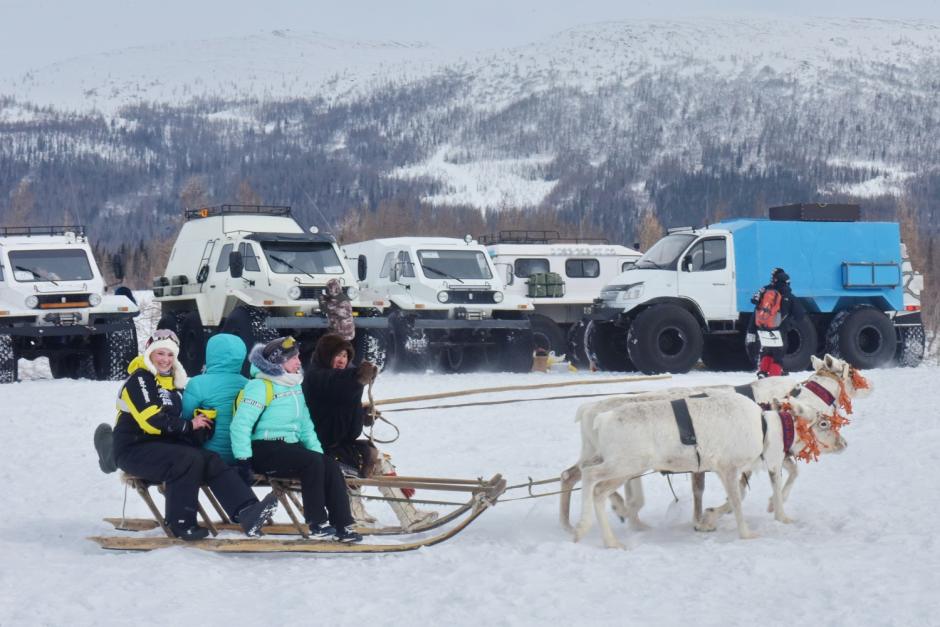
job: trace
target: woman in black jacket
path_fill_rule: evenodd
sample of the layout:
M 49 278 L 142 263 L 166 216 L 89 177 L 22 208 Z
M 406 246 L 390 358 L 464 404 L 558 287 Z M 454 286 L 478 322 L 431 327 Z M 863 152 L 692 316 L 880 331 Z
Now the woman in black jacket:
M 179 340 L 171 330 L 156 330 L 147 341 L 145 351 L 128 365 L 129 377 L 122 387 L 117 401 L 118 415 L 113 432 L 113 453 L 117 467 L 130 474 L 155 483 L 166 483 L 166 517 L 168 526 L 175 536 L 184 540 L 197 540 L 207 537 L 208 530 L 196 524 L 199 487 L 206 482 L 228 515 L 240 524 L 248 536 L 258 535 L 263 524 L 273 515 L 278 503 L 273 492 L 260 502 L 233 467 L 228 466 L 217 454 L 200 446 L 212 433 L 212 421 L 198 409 L 192 417 L 181 416 L 182 400 L 181 393 L 189 379 L 178 360 Z
M 363 388 L 375 380 L 379 368 L 366 360 L 357 367 L 352 366 L 355 353 L 351 343 L 338 334 L 329 333 L 322 336 L 318 342 L 305 373 L 303 384 L 304 397 L 310 412 L 318 438 L 326 455 L 332 457 L 360 477 L 379 476 L 392 476 L 396 474 L 388 455 L 378 451 L 371 441 L 361 438 L 363 427 L 372 425 L 372 420 L 362 402 Z M 437 512 L 416 510 L 407 500 L 414 494 L 414 489 L 383 488 L 379 491 L 388 498 L 399 499 L 390 503 L 403 528 L 411 528 L 436 520 Z M 376 522 L 365 510 L 357 491 L 352 491 L 351 502 L 354 517 L 361 522 Z

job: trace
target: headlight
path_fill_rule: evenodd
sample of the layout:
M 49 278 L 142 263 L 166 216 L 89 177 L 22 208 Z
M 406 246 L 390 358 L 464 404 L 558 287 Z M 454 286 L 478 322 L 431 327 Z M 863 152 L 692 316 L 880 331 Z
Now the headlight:
M 25 300 L 25 304 L 27 308 L 37 308 L 39 301 L 38 297 L 34 295 L 29 295 Z
M 447 303 L 449 300 L 449 295 L 447 291 L 441 291 L 437 293 L 437 298 L 440 303 Z
M 346 295 L 351 299 L 356 299 L 359 295 L 359 291 L 357 287 L 353 286 L 346 287 Z
M 644 283 L 639 283 L 629 287 L 621 292 L 620 296 L 620 300 L 633 300 L 638 299 L 642 296 L 644 289 Z
M 89 296 L 89 304 L 93 307 L 100 305 L 102 299 L 99 294 L 94 293 Z
M 296 285 L 289 287 L 287 293 L 288 297 L 295 300 L 300 298 L 301 294 L 301 288 Z
M 493 294 L 493 299 L 495 303 L 500 303 L 502 302 L 504 297 L 503 293 L 499 291 L 495 291 Z

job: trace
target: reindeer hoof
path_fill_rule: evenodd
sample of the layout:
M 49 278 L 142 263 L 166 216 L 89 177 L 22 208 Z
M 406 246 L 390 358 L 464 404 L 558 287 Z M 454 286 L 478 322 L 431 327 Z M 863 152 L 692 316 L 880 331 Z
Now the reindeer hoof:
M 775 520 L 776 520 L 781 523 L 786 524 L 791 524 L 795 522 L 795 520 L 787 516 L 783 515 L 784 516 L 775 516 Z
M 638 531 L 642 532 L 651 529 L 650 525 L 647 524 L 639 520 L 635 520 L 631 522 L 630 526 L 633 531 Z
M 626 550 L 626 546 L 618 541 L 612 542 L 614 543 L 609 542 L 605 542 L 605 547 L 611 549 Z
M 745 531 L 747 532 L 742 532 L 740 535 L 741 539 L 746 540 L 755 539 L 759 537 L 758 534 L 755 533 L 751 531 Z
M 703 521 L 695 524 L 694 527 L 695 530 L 701 532 L 712 532 L 716 530 L 716 527 L 714 523 L 711 523 Z

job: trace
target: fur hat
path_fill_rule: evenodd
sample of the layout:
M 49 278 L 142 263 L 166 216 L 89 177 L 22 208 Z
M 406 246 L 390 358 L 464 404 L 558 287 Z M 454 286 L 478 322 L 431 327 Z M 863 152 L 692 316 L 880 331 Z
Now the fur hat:
M 173 369 L 174 386 L 178 389 L 184 389 L 188 381 L 188 376 L 178 358 L 180 350 L 180 343 L 178 338 L 172 330 L 166 329 L 156 329 L 146 342 L 143 357 L 144 367 L 154 375 L 161 374 L 153 363 L 151 356 L 154 351 L 162 349 L 171 352 L 174 358 Z
M 317 344 L 311 359 L 312 363 L 322 368 L 331 368 L 333 357 L 343 351 L 347 352 L 349 364 L 353 362 L 355 355 L 355 351 L 351 343 L 338 334 L 333 333 L 329 333 L 320 337 Z
M 293 337 L 287 336 L 278 338 L 266 344 L 256 344 L 249 354 L 249 362 L 266 374 L 273 376 L 284 374 L 283 364 L 294 356 L 299 355 L 299 345 Z
M 771 280 L 773 282 L 780 282 L 789 283 L 790 279 L 789 275 L 785 272 L 783 268 L 777 267 L 772 271 Z

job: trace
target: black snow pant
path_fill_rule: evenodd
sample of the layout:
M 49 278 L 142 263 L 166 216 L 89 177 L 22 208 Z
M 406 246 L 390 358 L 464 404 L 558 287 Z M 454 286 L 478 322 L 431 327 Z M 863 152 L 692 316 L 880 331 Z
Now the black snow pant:
M 253 440 L 252 445 L 252 466 L 255 472 L 281 478 L 295 478 L 300 480 L 305 521 L 309 524 L 316 525 L 328 520 L 331 525 L 338 530 L 353 524 L 346 484 L 338 464 L 332 459 L 320 453 L 308 450 L 300 443 L 290 443 L 274 440 Z
M 236 470 L 225 463 L 216 453 L 187 444 L 162 441 L 143 441 L 122 448 L 117 457 L 117 465 L 127 473 L 154 483 L 164 482 L 166 486 L 166 519 L 172 531 L 179 532 L 196 525 L 199 487 L 205 482 L 231 519 L 237 521 L 239 512 L 245 507 L 259 502 L 256 495 L 245 483 Z

